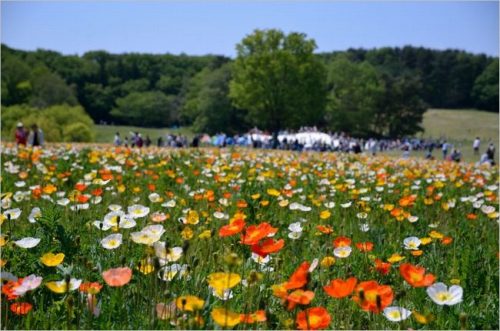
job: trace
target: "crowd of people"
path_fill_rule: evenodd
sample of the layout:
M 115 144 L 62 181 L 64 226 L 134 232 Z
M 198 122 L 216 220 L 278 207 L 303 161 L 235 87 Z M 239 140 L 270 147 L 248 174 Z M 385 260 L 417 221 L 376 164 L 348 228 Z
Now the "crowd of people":
M 461 146 L 456 146 L 444 139 L 434 139 L 412 138 L 396 139 L 356 138 L 344 133 L 321 132 L 315 127 L 304 127 L 295 132 L 284 130 L 274 134 L 262 131 L 255 128 L 244 134 L 228 135 L 222 132 L 211 136 L 204 134 L 196 135 L 190 143 L 185 135 L 167 134 L 156 139 L 156 147 L 173 147 L 177 148 L 207 146 L 225 147 L 230 146 L 242 146 L 267 149 L 276 149 L 298 151 L 332 151 L 358 154 L 363 152 L 375 155 L 380 152 L 393 151 L 401 151 L 404 158 L 409 157 L 412 151 L 425 151 L 425 159 L 435 159 L 434 150 L 441 149 L 442 159 L 458 162 L 462 160 Z M 148 134 L 144 139 L 139 132 L 130 132 L 130 137 L 122 137 L 118 131 L 113 139 L 116 146 L 137 147 L 148 147 L 153 143 Z M 480 164 L 488 163 L 494 166 L 495 162 L 495 146 L 491 141 L 479 160 Z M 472 148 L 475 155 L 479 156 L 481 144 L 480 137 L 475 137 Z

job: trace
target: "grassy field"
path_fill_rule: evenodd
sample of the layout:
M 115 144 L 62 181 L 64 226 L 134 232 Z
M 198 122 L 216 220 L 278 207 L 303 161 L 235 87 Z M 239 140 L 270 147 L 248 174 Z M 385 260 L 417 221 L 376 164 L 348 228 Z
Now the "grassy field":
M 144 128 L 129 126 L 96 125 L 95 126 L 95 141 L 99 143 L 112 143 L 116 132 L 119 132 L 123 139 L 126 136 L 130 137 L 130 132 L 140 132 L 145 138 L 147 134 L 155 144 L 157 139 L 160 136 L 164 137 L 168 133 L 179 135 L 184 135 L 191 139 L 194 133 L 188 128 L 180 128 L 176 129 L 164 128 Z

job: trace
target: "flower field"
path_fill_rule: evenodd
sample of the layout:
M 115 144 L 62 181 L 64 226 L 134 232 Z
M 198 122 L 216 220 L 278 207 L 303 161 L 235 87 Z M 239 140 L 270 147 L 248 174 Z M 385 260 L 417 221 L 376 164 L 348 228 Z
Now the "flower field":
M 425 329 L 499 329 L 499 295 L 498 168 L 480 168 L 471 164 L 326 153 L 300 153 L 244 149 L 128 150 L 102 146 L 65 146 L 34 150 L 2 146 L 1 246 L 2 286 L 1 322 L 4 329 Z

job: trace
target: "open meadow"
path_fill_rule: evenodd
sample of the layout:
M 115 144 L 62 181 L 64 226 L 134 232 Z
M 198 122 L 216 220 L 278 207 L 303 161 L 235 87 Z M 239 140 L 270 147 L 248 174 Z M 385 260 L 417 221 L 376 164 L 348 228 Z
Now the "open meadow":
M 242 149 L 148 149 L 138 150 L 62 145 L 39 150 L 19 149 L 5 143 L 2 147 L 2 198 L 1 202 L 2 328 L 9 329 L 499 329 L 498 169 L 462 163 L 327 153 L 303 153 Z

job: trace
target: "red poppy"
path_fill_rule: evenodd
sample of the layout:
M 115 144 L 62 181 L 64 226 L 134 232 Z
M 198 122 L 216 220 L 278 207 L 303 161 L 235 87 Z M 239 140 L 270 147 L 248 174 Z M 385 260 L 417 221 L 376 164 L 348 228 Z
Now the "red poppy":
M 351 277 L 346 280 L 338 279 L 332 280 L 329 285 L 323 287 L 324 291 L 330 296 L 337 298 L 342 298 L 348 296 L 353 292 L 355 287 L 357 283 L 357 279 L 355 277 Z
M 328 328 L 331 321 L 331 317 L 326 309 L 322 307 L 314 307 L 298 313 L 296 318 L 297 328 L 301 330 L 311 330 L 324 329 Z
M 236 219 L 229 224 L 221 227 L 219 231 L 219 236 L 222 237 L 229 236 L 240 233 L 243 229 L 245 225 L 245 221 L 242 219 Z
M 252 252 L 253 252 L 263 257 L 265 257 L 269 254 L 274 253 L 279 251 L 283 248 L 285 243 L 283 239 L 277 240 L 276 242 L 273 238 L 269 238 L 265 240 L 260 242 L 259 243 L 252 246 L 251 247 Z
M 425 287 L 429 286 L 433 284 L 435 280 L 435 276 L 432 274 L 425 274 L 425 268 L 413 265 L 409 263 L 405 263 L 400 265 L 400 273 L 405 280 L 413 287 Z
M 391 304 L 393 300 L 394 296 L 393 292 L 390 286 L 384 285 L 380 285 L 375 281 L 367 281 L 359 283 L 355 290 L 355 295 L 353 299 L 363 310 L 378 313 Z
M 250 245 L 254 245 L 258 243 L 262 239 L 268 236 L 276 233 L 278 229 L 273 227 L 268 223 L 264 222 L 258 225 L 252 225 L 247 228 L 244 235 L 242 235 L 241 242 L 243 244 Z
M 19 315 L 24 315 L 28 314 L 31 309 L 32 309 L 32 305 L 30 303 L 24 302 L 15 302 L 17 303 L 13 303 L 10 305 L 10 309 L 14 314 Z
M 373 250 L 374 244 L 371 242 L 363 242 L 359 243 L 356 243 L 356 247 L 362 252 L 369 252 Z
M 378 259 L 376 259 L 375 262 L 375 268 L 377 271 L 383 275 L 387 275 L 389 272 L 392 265 L 391 263 L 383 262 L 382 260 Z
M 97 196 L 101 196 L 103 192 L 103 189 L 101 188 L 97 188 L 91 191 L 91 193 L 92 195 Z
M 23 280 L 23 278 L 20 278 L 16 281 L 9 281 L 1 286 L 3 295 L 6 295 L 8 300 L 13 300 L 19 297 L 17 296 L 19 295 L 14 294 L 14 290 L 22 284 Z
M 347 237 L 342 236 L 338 236 L 333 242 L 333 246 L 336 248 L 340 247 L 349 246 L 351 245 L 351 239 Z
M 287 283 L 285 283 L 285 288 L 288 290 L 292 289 L 296 289 L 304 287 L 308 282 L 308 277 L 310 264 L 306 261 L 304 261 L 291 276 Z

